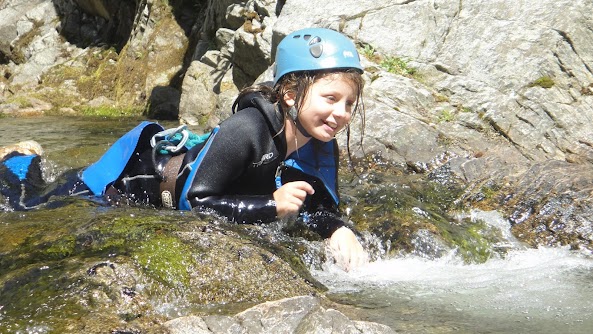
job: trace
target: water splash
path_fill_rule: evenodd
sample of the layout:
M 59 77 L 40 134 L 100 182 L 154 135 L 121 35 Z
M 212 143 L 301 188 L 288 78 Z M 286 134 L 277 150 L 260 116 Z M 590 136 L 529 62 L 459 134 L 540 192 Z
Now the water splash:
M 489 224 L 498 225 L 507 237 L 508 244 L 513 246 L 502 257 L 494 258 L 482 264 L 467 264 L 452 251 L 445 256 L 435 259 L 431 259 L 413 254 L 390 259 L 379 260 L 347 273 L 330 264 L 325 264 L 322 270 L 313 271 L 315 276 L 328 287 L 333 298 L 340 302 L 367 308 L 373 315 L 370 319 L 388 324 L 399 333 L 414 332 L 434 333 L 457 329 L 463 332 L 516 333 L 555 333 L 559 332 L 590 333 L 593 323 L 593 260 L 591 254 L 572 251 L 568 248 L 526 248 L 514 239 L 510 233 L 508 223 L 492 213 L 472 212 L 473 218 L 487 220 Z

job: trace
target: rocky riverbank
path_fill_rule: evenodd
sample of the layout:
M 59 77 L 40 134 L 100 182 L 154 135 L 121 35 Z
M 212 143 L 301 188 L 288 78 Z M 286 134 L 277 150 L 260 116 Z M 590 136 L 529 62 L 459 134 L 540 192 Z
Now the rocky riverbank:
M 354 122 L 351 149 L 357 157 L 363 151 L 376 155 L 403 171 L 425 175 L 449 173 L 464 188 L 464 204 L 502 210 L 509 218 L 521 211 L 525 218 L 512 220 L 520 231 L 537 225 L 535 233 L 520 233 L 520 237 L 531 244 L 557 244 L 544 236 L 553 229 L 545 220 L 567 220 L 563 224 L 580 224 L 591 229 L 587 206 L 579 206 L 576 215 L 553 218 L 540 216 L 539 209 L 580 198 L 579 189 L 563 192 L 562 198 L 546 192 L 548 188 L 532 189 L 524 199 L 520 183 L 534 168 L 538 170 L 557 160 L 554 173 L 538 174 L 552 184 L 557 183 L 555 173 L 578 173 L 579 178 L 591 178 L 589 171 L 593 158 L 593 127 L 589 124 L 593 114 L 593 47 L 589 1 L 532 1 L 513 3 L 507 1 L 450 3 L 439 1 L 328 1 L 321 7 L 311 7 L 308 1 L 234 1 L 178 0 L 174 1 L 46 0 L 5 0 L 0 3 L 2 19 L 0 30 L 0 111 L 3 115 L 74 114 L 124 115 L 143 113 L 156 118 L 179 119 L 199 131 L 212 127 L 229 114 L 231 101 L 242 86 L 268 78 L 274 46 L 291 30 L 306 26 L 322 26 L 340 30 L 357 41 L 367 69 L 366 124 L 363 146 L 357 147 L 360 122 Z M 579 247 L 593 248 L 591 235 L 578 232 L 569 241 Z
M 564 246 L 593 252 L 593 220 L 591 188 L 593 181 L 593 37 L 590 1 L 460 1 L 327 1 L 321 6 L 311 6 L 311 1 L 155 0 L 0 0 L 0 121 L 5 128 L 9 118 L 56 115 L 62 120 L 82 115 L 118 117 L 137 116 L 178 120 L 200 133 L 228 116 L 233 98 L 243 86 L 269 78 L 273 48 L 289 31 L 310 25 L 337 29 L 357 41 L 366 71 L 364 142 L 360 143 L 362 120 L 354 120 L 350 141 L 355 173 L 344 171 L 341 176 L 345 210 L 377 257 L 414 252 L 437 258 L 454 248 L 469 262 L 487 261 L 499 236 L 486 225 L 456 215 L 475 208 L 498 211 L 512 223 L 514 236 L 529 246 Z M 240 232 L 206 221 L 165 223 L 158 212 L 149 225 L 131 222 L 146 240 L 124 241 L 129 230 L 105 239 L 130 248 L 112 257 L 93 233 L 95 225 L 116 227 L 129 214 L 94 219 L 83 215 L 102 211 L 90 206 L 64 230 L 56 229 L 54 237 L 47 235 L 43 211 L 24 216 L 3 212 L 2 268 L 12 268 L 2 274 L 2 299 L 10 290 L 17 301 L 31 288 L 49 305 L 38 310 L 28 304 L 9 306 L 3 301 L 0 321 L 11 319 L 10 310 L 20 308 L 52 318 L 64 304 L 50 304 L 61 298 L 44 292 L 87 293 L 80 303 L 101 309 L 116 305 L 122 309 L 103 313 L 113 322 L 123 322 L 122 329 L 165 322 L 167 312 L 155 311 L 146 295 L 135 293 L 148 286 L 183 282 L 183 299 L 202 305 L 208 298 L 190 294 L 198 280 L 171 266 L 175 278 L 159 277 L 167 271 L 143 265 L 154 258 L 134 258 L 129 254 L 151 254 L 150 249 L 193 249 L 173 263 L 189 263 L 201 269 L 200 242 L 228 234 L 234 238 L 226 252 L 257 261 L 258 275 L 286 275 L 267 292 L 246 290 L 227 300 L 212 292 L 217 303 L 252 303 L 322 293 L 307 273 L 307 265 L 289 259 L 323 258 L 321 252 L 309 258 L 297 244 L 270 249 L 250 246 L 250 229 Z M 63 222 L 83 204 L 66 202 L 67 211 L 49 211 L 49 220 Z M 118 277 L 149 279 L 130 290 Z M 218 274 L 204 274 L 210 280 L 221 279 L 226 263 L 217 263 Z M 79 330 L 81 316 L 73 315 L 64 324 Z M 80 261 L 80 256 L 106 250 L 97 259 Z M 256 265 L 238 262 L 236 276 Z M 0 146 L 31 138 L 7 136 Z M 159 292 L 157 305 L 169 305 L 168 294 Z M 50 289 L 56 277 L 64 277 L 54 291 Z M 82 320 L 103 323 L 97 315 Z M 104 274 L 114 280 L 94 282 Z M 299 229 L 283 232 L 294 238 Z M 288 249 L 290 256 L 274 258 Z M 183 255 L 164 251 L 164 257 Z M 347 145 L 345 136 L 340 138 L 342 149 Z M 158 318 L 145 317 L 144 309 Z M 38 262 L 31 254 L 51 263 Z

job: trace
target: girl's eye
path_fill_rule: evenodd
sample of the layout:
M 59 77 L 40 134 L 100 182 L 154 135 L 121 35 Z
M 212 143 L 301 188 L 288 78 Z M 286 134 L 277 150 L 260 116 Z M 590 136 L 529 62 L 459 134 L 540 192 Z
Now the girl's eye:
M 331 102 L 333 102 L 337 101 L 336 97 L 334 96 L 326 96 L 326 99 Z

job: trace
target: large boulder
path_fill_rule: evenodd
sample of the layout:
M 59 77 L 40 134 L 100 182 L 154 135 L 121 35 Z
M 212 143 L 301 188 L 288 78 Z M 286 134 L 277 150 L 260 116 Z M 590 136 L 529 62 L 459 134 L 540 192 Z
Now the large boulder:
M 33 1 L 11 0 L 0 3 L 0 15 L 4 18 L 0 23 L 0 72 L 2 76 L 1 98 L 15 105 L 9 112 L 18 114 L 20 109 L 28 112 L 32 95 L 50 105 L 49 111 L 60 112 L 74 108 L 79 112 L 110 109 L 122 114 L 144 110 L 149 100 L 153 103 L 160 102 L 158 98 L 151 99 L 152 90 L 158 87 L 174 86 L 183 68 L 183 62 L 189 43 L 183 28 L 173 14 L 173 8 L 164 3 L 148 1 L 93 1 Z M 97 98 L 112 102 L 104 105 L 90 105 L 89 101 L 98 101 Z M 162 110 L 170 109 L 170 105 L 164 106 L 152 105 L 153 109 Z
M 593 131 L 587 121 L 593 113 L 593 98 L 588 87 L 593 81 L 590 65 L 593 54 L 593 33 L 586 27 L 591 25 L 591 17 L 586 14 L 593 9 L 591 3 L 586 1 L 530 1 L 518 3 L 503 1 L 465 1 L 461 3 L 434 1 L 394 2 L 390 7 L 381 1 L 327 1 L 322 8 L 312 8 L 307 1 L 289 1 L 284 7 L 276 26 L 275 34 L 282 36 L 295 29 L 313 25 L 324 26 L 342 31 L 361 44 L 369 46 L 384 57 L 396 57 L 405 60 L 419 71 L 417 77 L 432 93 L 456 108 L 450 108 L 451 119 L 447 121 L 467 128 L 451 132 L 448 125 L 433 127 L 447 137 L 479 130 L 487 132 L 483 137 L 487 141 L 489 132 L 503 137 L 508 145 L 530 160 L 560 159 L 571 161 L 591 161 L 592 150 L 590 140 Z M 421 110 L 417 106 L 398 103 L 396 113 L 402 106 L 417 112 L 423 112 L 434 119 L 443 109 L 424 103 Z M 381 91 L 381 97 L 403 99 L 411 90 Z M 394 135 L 382 139 L 393 147 L 399 136 Z M 426 123 L 430 119 L 413 116 L 415 122 Z M 378 111 L 385 116 L 385 110 L 368 109 L 369 116 Z M 370 122 L 367 133 L 374 133 L 375 124 Z M 430 139 L 431 135 L 426 136 L 419 133 L 419 139 Z

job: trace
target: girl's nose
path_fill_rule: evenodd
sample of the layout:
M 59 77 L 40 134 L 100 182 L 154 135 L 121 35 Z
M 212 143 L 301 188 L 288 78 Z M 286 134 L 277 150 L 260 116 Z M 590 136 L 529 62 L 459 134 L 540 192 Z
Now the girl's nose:
M 334 109 L 332 113 L 332 114 L 336 120 L 348 120 L 348 119 L 350 115 L 348 107 L 345 103 L 338 103 L 334 105 Z

